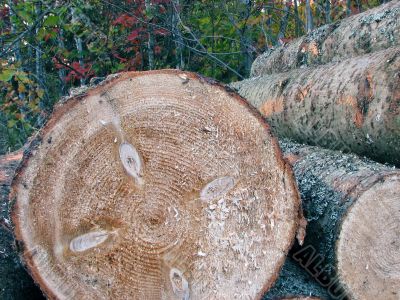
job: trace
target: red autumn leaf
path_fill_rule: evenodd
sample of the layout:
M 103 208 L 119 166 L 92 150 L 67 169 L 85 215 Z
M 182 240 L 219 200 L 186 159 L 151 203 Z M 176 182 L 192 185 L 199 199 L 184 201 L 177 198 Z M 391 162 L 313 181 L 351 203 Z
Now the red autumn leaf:
M 44 37 L 44 41 L 48 41 L 52 36 L 52 34 L 50 33 L 46 34 Z
M 171 2 L 170 0 L 153 0 L 152 3 L 157 5 L 158 4 L 167 4 Z
M 139 31 L 137 30 L 132 31 L 128 36 L 127 39 L 128 41 L 132 41 L 138 38 L 139 34 Z
M 154 34 L 158 35 L 162 35 L 164 36 L 169 35 L 169 32 L 167 30 L 160 28 L 154 30 Z
M 4 18 L 9 15 L 9 8 L 7 7 L 3 7 L 5 8 L 0 9 L 0 18 Z
M 136 18 L 127 14 L 123 13 L 125 14 L 121 14 L 115 21 L 114 19 L 113 25 L 117 25 L 118 24 L 123 25 L 121 26 L 128 28 L 126 27 L 131 27 L 138 22 Z
M 129 60 L 120 56 L 116 53 L 113 53 L 113 56 L 117 58 L 117 60 L 118 58 L 120 62 L 125 62 Z
M 162 49 L 161 47 L 157 45 L 157 46 L 154 47 L 154 53 L 156 54 L 160 54 Z
M 145 28 L 142 27 L 138 28 L 134 30 L 128 35 L 127 39 L 128 41 L 132 41 L 136 40 L 139 36 L 140 34 L 144 29 Z

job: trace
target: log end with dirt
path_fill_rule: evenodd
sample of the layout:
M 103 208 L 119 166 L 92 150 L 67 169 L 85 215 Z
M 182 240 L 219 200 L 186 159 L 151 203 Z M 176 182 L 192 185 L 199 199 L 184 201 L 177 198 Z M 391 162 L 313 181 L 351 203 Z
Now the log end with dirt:
M 399 298 L 400 275 L 400 246 L 400 175 L 400 170 L 349 154 L 298 144 L 282 139 L 281 145 L 287 160 L 292 163 L 302 199 L 302 206 L 308 223 L 304 245 L 292 255 L 294 259 L 309 270 L 311 274 L 326 286 L 330 292 L 338 298 L 348 295 L 352 299 L 386 299 L 395 300 Z
M 348 211 L 342 223 L 339 237 L 337 243 L 337 266 L 340 279 L 351 296 L 356 299 L 400 299 L 400 187 L 400 173 L 397 174 L 383 179 L 376 183 L 359 197 L 356 203 Z
M 125 73 L 61 104 L 36 139 L 32 142 L 13 183 L 11 197 L 14 202 L 13 221 L 23 257 L 33 277 L 49 298 L 121 298 L 166 299 L 260 297 L 271 287 L 293 242 L 299 223 L 299 197 L 290 165 L 283 159 L 278 145 L 261 116 L 240 97 L 225 90 L 222 86 L 196 75 L 175 70 Z

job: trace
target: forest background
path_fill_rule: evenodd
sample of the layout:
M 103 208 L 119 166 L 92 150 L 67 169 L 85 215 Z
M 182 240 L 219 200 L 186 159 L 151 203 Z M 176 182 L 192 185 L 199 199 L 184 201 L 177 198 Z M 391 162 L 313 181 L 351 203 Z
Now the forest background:
M 282 44 L 322 26 L 381 4 L 386 1 L 376 0 L 230 0 L 224 1 L 204 0 L 200 1 L 182 0 L 89 0 L 53 1 L 39 0 L 4 0 L 0 5 L 0 155 L 20 148 L 33 133 L 43 125 L 58 100 L 69 93 L 72 88 L 96 83 L 109 74 L 124 71 L 136 71 L 169 68 L 175 68 L 197 72 L 227 83 L 248 77 L 253 60 L 261 53 Z

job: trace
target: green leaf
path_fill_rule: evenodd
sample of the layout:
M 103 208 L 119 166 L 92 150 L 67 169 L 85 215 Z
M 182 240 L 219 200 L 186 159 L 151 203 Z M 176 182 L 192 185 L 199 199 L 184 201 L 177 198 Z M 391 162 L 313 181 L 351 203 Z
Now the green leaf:
M 14 70 L 6 69 L 1 72 L 3 73 L 0 73 L 0 81 L 6 82 L 10 80 L 11 80 L 15 73 L 15 71 Z
M 47 33 L 47 32 L 46 28 L 43 28 L 43 27 L 39 29 L 36 35 L 37 40 L 43 40 Z
M 60 17 L 53 15 L 48 16 L 45 20 L 44 19 L 43 25 L 46 26 L 52 27 L 58 24 L 59 18 Z
M 42 98 L 44 94 L 44 90 L 42 89 L 37 89 L 36 91 L 39 98 Z
M 19 16 L 26 22 L 30 24 L 33 23 L 33 20 L 31 15 L 29 11 L 27 10 L 20 10 L 19 12 Z
M 12 120 L 8 120 L 7 125 L 8 128 L 12 128 L 16 125 L 17 121 L 13 119 Z

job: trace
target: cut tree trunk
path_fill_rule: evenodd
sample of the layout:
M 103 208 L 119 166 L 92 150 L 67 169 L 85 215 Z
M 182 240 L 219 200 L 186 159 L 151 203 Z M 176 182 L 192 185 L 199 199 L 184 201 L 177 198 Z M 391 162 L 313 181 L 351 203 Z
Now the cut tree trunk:
M 12 184 L 13 216 L 16 237 L 23 250 L 23 257 L 32 275 L 49 298 L 106 299 L 123 298 L 138 299 L 209 299 L 260 298 L 276 279 L 298 228 L 300 201 L 290 166 L 282 157 L 279 147 L 261 116 L 241 98 L 215 83 L 193 74 L 174 70 L 121 74 L 59 106 L 36 140 L 32 143 Z
M 302 37 L 294 40 L 289 43 L 268 51 L 258 57 L 253 63 L 251 73 L 251 77 L 269 74 L 284 72 L 292 69 L 340 61 L 348 58 L 370 53 L 376 51 L 383 50 L 393 46 L 400 45 L 400 1 L 395 0 L 386 4 L 334 23 L 323 26 Z
M 15 246 L 9 219 L 8 208 L 9 210 L 8 196 L 10 185 L 16 169 L 22 157 L 22 151 L 18 151 L 4 156 L 0 156 L 0 204 L 1 206 L 0 221 L 0 299 L 11 299 L 15 300 L 24 299 L 41 299 L 41 293 L 39 289 L 34 283 L 32 279 L 28 274 L 21 263 L 17 252 Z
M 268 120 L 275 134 L 281 137 L 291 138 L 299 142 L 326 147 L 331 149 L 351 151 L 360 155 L 364 155 L 381 162 L 387 162 L 400 166 L 400 63 L 400 47 L 394 47 L 389 49 L 346 60 L 340 63 L 333 63 L 315 68 L 297 69 L 286 73 L 267 75 L 234 83 L 230 86 L 235 89 L 263 114 Z
M 331 299 L 327 290 L 322 287 L 309 273 L 290 257 L 285 262 L 277 280 L 274 285 L 263 298 L 263 300 L 304 299 L 316 300 L 319 299 Z
M 287 141 L 280 141 L 286 159 L 292 163 L 302 199 L 304 214 L 308 222 L 304 244 L 300 249 L 293 249 L 291 256 L 303 266 L 339 299 L 346 293 L 353 299 L 378 299 L 399 300 L 400 269 L 400 171 L 378 163 L 359 158 L 352 154 L 347 155 L 342 153 L 310 146 L 304 146 Z

